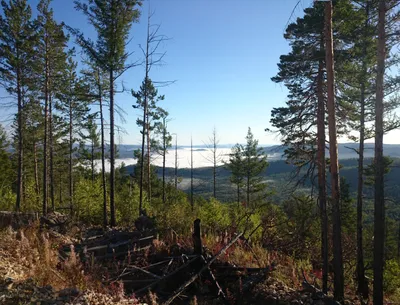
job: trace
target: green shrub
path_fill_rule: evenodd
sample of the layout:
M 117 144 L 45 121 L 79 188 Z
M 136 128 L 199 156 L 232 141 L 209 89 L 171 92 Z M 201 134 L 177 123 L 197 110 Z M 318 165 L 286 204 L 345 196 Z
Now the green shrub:
M 386 292 L 386 293 L 391 294 L 395 293 L 396 291 L 400 286 L 400 265 L 398 261 L 394 259 L 386 261 L 384 272 L 384 288 Z

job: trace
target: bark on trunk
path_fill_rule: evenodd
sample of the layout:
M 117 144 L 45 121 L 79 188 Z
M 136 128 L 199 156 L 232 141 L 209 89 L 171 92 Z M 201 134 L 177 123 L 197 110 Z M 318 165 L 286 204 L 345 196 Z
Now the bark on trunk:
M 114 76 L 114 72 L 112 69 L 109 71 L 110 93 L 110 224 L 112 227 L 116 226 L 115 209 L 115 153 L 114 130 Z
M 374 275 L 373 290 L 373 301 L 374 305 L 379 305 L 383 304 L 383 277 L 384 255 L 384 230 L 385 226 L 384 175 L 383 144 L 383 90 L 385 67 L 385 49 L 386 45 L 385 36 L 385 27 L 386 9 L 385 0 L 380 0 L 379 5 L 378 34 L 377 72 L 375 111 L 376 115 L 375 120 L 375 191 L 374 220 L 374 256 L 373 271 Z
M 147 186 L 148 198 L 149 204 L 151 201 L 151 169 L 150 150 L 150 129 L 149 114 L 147 114 L 147 126 L 146 130 L 147 134 L 147 165 L 146 163 L 147 169 Z
M 43 205 L 42 207 L 43 211 L 43 215 L 47 215 L 47 196 L 48 191 L 47 168 L 47 153 L 48 149 L 47 145 L 48 141 L 48 113 L 49 81 L 49 70 L 48 55 L 46 55 L 45 60 L 45 84 L 44 93 L 45 97 L 44 118 L 44 130 L 43 153 Z M 45 38 L 46 49 L 47 51 L 47 36 Z
M 167 150 L 166 143 L 166 121 L 164 117 L 163 122 L 163 166 L 162 181 L 162 185 L 163 201 L 164 205 L 166 202 L 166 198 L 165 183 L 166 157 Z
M 357 291 L 364 299 L 368 299 L 368 285 L 365 278 L 365 271 L 363 251 L 363 221 L 362 217 L 363 207 L 363 187 L 364 181 L 363 177 L 364 165 L 364 152 L 365 130 L 365 90 L 367 73 L 366 60 L 366 56 L 367 50 L 364 42 L 363 49 L 362 76 L 360 87 L 360 123 L 359 146 L 358 175 L 357 198 L 357 264 L 356 268 L 357 274 Z M 369 23 L 369 5 L 367 1 L 366 5 L 365 28 L 364 35 L 367 35 L 367 30 Z
M 332 25 L 332 2 L 328 1 L 326 4 L 325 14 L 326 22 L 326 31 L 325 35 L 326 41 L 326 54 L 327 76 L 327 104 L 329 121 L 329 146 L 331 165 L 331 179 L 332 199 L 333 233 L 333 250 L 334 284 L 334 299 L 341 302 L 344 298 L 344 278 L 342 253 L 341 230 L 340 203 L 339 174 L 338 157 L 337 140 L 335 111 L 334 88 L 334 73 L 333 50 Z
M 217 147 L 215 131 L 214 129 L 214 133 L 213 150 L 213 196 L 216 200 L 216 184 L 217 166 Z
M 22 139 L 23 133 L 22 131 L 23 127 L 23 101 L 21 89 L 21 75 L 20 68 L 17 68 L 17 88 L 18 110 L 18 162 L 17 185 L 16 208 L 17 213 L 18 211 L 19 213 L 23 199 L 23 137 Z
M 192 211 L 194 208 L 194 184 L 193 177 L 194 179 L 193 170 L 193 148 L 192 137 L 191 139 L 191 203 Z
M 105 144 L 104 123 L 103 108 L 102 91 L 100 75 L 100 73 L 98 70 L 98 81 L 99 103 L 100 118 L 101 130 L 101 161 L 102 165 L 101 174 L 102 178 L 103 198 L 103 224 L 104 228 L 106 228 L 108 224 L 107 209 L 107 191 L 106 184 L 105 163 Z
M 318 81 L 318 113 L 317 120 L 318 148 L 318 181 L 319 195 L 318 197 L 320 209 L 321 225 L 321 256 L 323 263 L 322 267 L 323 275 L 323 292 L 326 294 L 328 290 L 328 220 L 327 216 L 326 193 L 326 173 L 325 150 L 325 102 L 323 90 L 323 81 L 324 77 L 323 73 L 323 60 L 319 60 Z M 321 45 L 321 52 L 323 49 L 323 42 Z
M 142 215 L 143 211 L 143 197 L 144 177 L 144 168 L 145 164 L 144 160 L 145 156 L 145 150 L 146 130 L 146 126 L 147 106 L 147 86 L 148 80 L 146 75 L 145 80 L 145 95 L 144 99 L 143 116 L 142 137 L 142 141 L 140 167 L 140 191 L 139 212 L 139 216 Z
M 94 160 L 94 149 L 95 151 L 94 145 L 94 141 L 92 138 L 91 149 L 91 174 L 92 184 L 94 184 L 95 177 Z
M 177 140 L 177 136 L 176 134 L 175 149 L 175 189 L 177 189 L 178 175 L 178 158 L 177 147 L 178 149 Z
M 237 199 L 238 207 L 240 207 L 240 186 L 238 182 L 237 187 Z
M 53 213 L 55 209 L 55 193 L 54 186 L 55 182 L 54 177 L 54 141 L 53 134 L 52 107 L 52 103 L 53 105 L 52 99 L 50 94 L 49 97 L 49 134 L 50 164 L 50 197 L 52 209 Z
M 34 153 L 34 170 L 35 184 L 35 188 L 37 200 L 37 204 L 39 205 L 40 203 L 40 186 L 39 181 L 38 166 L 37 147 L 36 139 L 34 139 L 33 149 Z
M 72 110 L 72 102 L 70 98 L 69 103 L 69 197 L 70 213 L 71 217 L 73 213 L 73 131 Z

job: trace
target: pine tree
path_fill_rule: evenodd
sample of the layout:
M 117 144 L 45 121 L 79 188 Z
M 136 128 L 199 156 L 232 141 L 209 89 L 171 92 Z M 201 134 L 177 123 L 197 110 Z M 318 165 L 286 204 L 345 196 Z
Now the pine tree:
M 78 141 L 77 137 L 81 129 L 84 128 L 84 123 L 87 117 L 89 111 L 88 104 L 88 100 L 84 93 L 86 88 L 83 85 L 78 78 L 76 73 L 77 63 L 73 61 L 72 57 L 69 56 L 66 68 L 63 77 L 63 84 L 62 91 L 59 95 L 58 109 L 61 113 L 67 125 L 66 131 L 68 139 L 68 180 L 69 192 L 68 190 L 69 205 L 71 216 L 73 212 L 74 200 L 73 202 L 74 192 L 73 188 L 74 182 L 73 176 L 74 158 L 73 156 L 76 149 L 73 145 Z
M 236 144 L 232 149 L 227 167 L 232 173 L 231 182 L 237 185 L 237 199 L 240 204 L 240 188 L 243 186 L 246 194 L 246 207 L 255 207 L 255 203 L 259 201 L 265 195 L 264 192 L 266 185 L 263 181 L 262 173 L 264 172 L 268 165 L 266 158 L 267 158 L 262 147 L 258 147 L 258 140 L 255 139 L 249 127 L 246 139 L 246 144 L 244 145 Z
M 87 121 L 84 126 L 85 132 L 79 131 L 80 137 L 83 141 L 81 141 L 79 150 L 80 160 L 83 164 L 90 167 L 91 179 L 93 185 L 95 181 L 96 170 L 95 167 L 95 160 L 101 158 L 100 143 L 100 133 L 97 128 L 96 120 L 97 113 L 95 113 L 87 116 Z
M 114 118 L 115 110 L 115 80 L 120 76 L 133 65 L 124 65 L 129 56 L 125 48 L 129 33 L 132 23 L 137 21 L 139 17 L 139 11 L 136 7 L 142 3 L 137 0 L 89 0 L 87 4 L 77 1 L 74 2 L 78 11 L 82 11 L 97 32 L 97 39 L 95 43 L 88 39 L 77 29 L 68 28 L 76 37 L 78 42 L 91 60 L 102 70 L 108 72 L 109 76 L 110 122 L 110 207 L 111 217 L 110 222 L 111 226 L 116 226 L 115 203 L 115 141 L 114 137 L 115 133 L 115 123 Z
M 140 162 L 140 168 L 144 169 L 146 165 L 147 180 L 144 184 L 144 172 L 142 169 L 140 176 L 140 199 L 139 210 L 142 211 L 143 201 L 143 188 L 146 184 L 149 201 L 151 197 L 151 154 L 157 146 L 156 142 L 152 141 L 152 133 L 156 128 L 159 123 L 159 121 L 162 109 L 158 106 L 158 102 L 163 101 L 165 96 L 161 95 L 158 95 L 158 91 L 155 87 L 150 79 L 146 78 L 142 83 L 139 91 L 132 90 L 132 95 L 136 100 L 136 105 L 132 106 L 136 109 L 141 109 L 143 112 L 140 119 L 139 117 L 136 122 L 137 126 L 141 128 L 142 140 L 142 144 Z M 145 151 L 145 143 L 147 147 Z
M 17 112 L 16 116 L 17 124 L 16 132 L 17 144 L 18 165 L 17 174 L 17 187 L 16 210 L 19 211 L 23 202 L 23 183 L 24 171 L 23 167 L 24 153 L 23 133 L 25 124 L 24 109 L 27 98 L 27 92 L 32 84 L 32 69 L 33 65 L 32 61 L 34 57 L 35 29 L 32 23 L 32 14 L 31 9 L 26 0 L 11 0 L 7 2 L 4 0 L 1 3 L 4 15 L 0 15 L 0 81 L 5 90 L 17 100 Z
M 240 144 L 236 144 L 231 150 L 231 152 L 229 155 L 229 162 L 224 162 L 227 167 L 231 172 L 230 182 L 236 185 L 237 195 L 237 200 L 238 206 L 240 203 L 240 191 L 243 185 L 244 177 L 244 172 L 242 164 L 243 164 L 243 158 L 242 147 Z
M 155 142 L 155 145 L 159 147 L 157 149 L 159 156 L 160 154 L 163 160 L 162 164 L 162 193 L 163 203 L 166 204 L 166 183 L 165 179 L 166 171 L 166 155 L 168 154 L 168 150 L 172 145 L 172 136 L 168 130 L 168 117 L 169 113 L 163 109 L 159 108 L 159 112 L 160 120 L 156 127 L 156 136 L 158 137 L 158 141 Z
M 295 176 L 302 174 L 297 183 L 303 183 L 308 179 L 313 182 L 315 167 L 318 171 L 318 199 L 320 208 L 321 226 L 321 255 L 323 262 L 323 291 L 327 292 L 328 284 L 328 233 L 327 207 L 325 155 L 326 135 L 325 137 L 326 99 L 325 40 L 324 27 L 324 4 L 316 1 L 313 7 L 305 9 L 303 18 L 298 18 L 296 22 L 289 25 L 284 36 L 290 42 L 292 49 L 288 55 L 281 55 L 278 75 L 271 79 L 275 82 L 285 84 L 289 91 L 288 100 L 285 107 L 274 108 L 271 113 L 271 123 L 277 130 L 281 136 L 281 141 L 285 148 L 286 160 L 296 166 Z M 338 118 L 338 134 L 348 134 L 346 123 L 348 121 L 347 114 L 351 108 L 349 102 L 342 99 L 336 109 Z M 350 1 L 345 1 L 335 2 L 335 11 L 334 20 L 335 24 L 342 24 L 344 20 L 351 20 Z M 340 70 L 347 55 L 347 48 L 335 50 L 335 64 Z M 338 48 L 345 44 L 345 38 L 340 31 L 335 31 L 336 44 Z
M 246 138 L 246 143 L 242 149 L 244 160 L 244 168 L 245 178 L 244 182 L 246 191 L 247 199 L 246 204 L 250 206 L 253 202 L 260 200 L 259 195 L 264 196 L 263 192 L 265 189 L 266 185 L 261 174 L 264 172 L 268 165 L 267 160 L 266 162 L 267 157 L 264 152 L 263 148 L 258 147 L 258 140 L 254 139 L 254 137 L 249 126 L 248 131 Z M 255 199 L 254 195 L 258 195 Z
M 362 295 L 364 299 L 368 299 L 368 288 L 365 276 L 364 256 L 363 245 L 363 228 L 364 174 L 364 144 L 366 140 L 374 137 L 375 104 L 376 78 L 376 35 L 375 35 L 377 24 L 376 12 L 378 2 L 367 0 L 355 2 L 352 9 L 352 17 L 340 26 L 340 31 L 347 36 L 348 41 L 353 42 L 349 46 L 349 53 L 348 59 L 338 72 L 338 78 L 342 80 L 339 90 L 341 93 L 337 98 L 348 100 L 353 106 L 353 111 L 349 113 L 349 128 L 359 133 L 348 137 L 354 141 L 359 143 L 359 147 L 355 151 L 358 155 L 357 207 L 357 279 L 358 285 L 357 289 L 358 293 Z M 399 119 L 393 112 L 399 105 L 399 99 L 393 98 L 384 102 L 384 133 L 399 127 Z M 399 83 L 396 76 L 386 74 L 385 79 L 384 90 L 386 96 L 390 96 L 393 92 L 397 90 Z M 391 60 L 385 63 L 389 67 L 397 61 L 395 55 Z M 388 50 L 392 48 L 392 43 L 388 41 L 387 46 Z
M 105 121 L 104 117 L 103 106 L 108 98 L 109 86 L 109 80 L 106 74 L 98 67 L 92 62 L 88 62 L 88 69 L 82 71 L 84 78 L 85 86 L 89 88 L 89 95 L 92 99 L 92 103 L 98 103 L 98 110 L 100 125 L 100 136 L 101 158 L 101 175 L 102 179 L 103 199 L 103 227 L 107 227 L 108 223 L 107 208 L 107 193 L 106 178 L 105 163 L 106 157 L 105 144 L 106 146 L 105 137 Z
M 216 128 L 214 127 L 213 132 L 212 130 L 212 135 L 209 139 L 209 141 L 206 145 L 211 154 L 211 156 L 207 156 L 206 158 L 212 165 L 213 170 L 212 174 L 213 186 L 213 196 L 216 200 L 217 192 L 217 183 L 218 167 L 222 160 L 222 154 L 219 152 L 218 147 L 219 141 Z
M 50 7 L 51 0 L 41 0 L 38 5 L 38 13 L 37 21 L 39 41 L 38 48 L 38 58 L 40 71 L 38 71 L 38 79 L 39 83 L 38 87 L 43 88 L 42 95 L 44 98 L 44 120 L 43 159 L 43 215 L 47 214 L 48 208 L 47 198 L 48 196 L 48 187 L 50 184 L 50 197 L 53 211 L 55 206 L 54 173 L 54 148 L 55 142 L 53 136 L 53 112 L 55 95 L 59 93 L 58 88 L 61 88 L 62 78 L 66 65 L 67 55 L 66 50 L 68 39 L 63 30 L 63 24 L 59 24 L 54 20 L 53 11 Z M 50 162 L 48 167 L 48 158 Z
M 384 79 L 385 70 L 386 48 L 386 34 L 385 30 L 386 10 L 386 0 L 379 0 L 378 23 L 378 36 L 377 59 L 376 97 L 375 104 L 375 156 L 374 160 L 375 166 L 375 182 L 374 221 L 374 262 L 373 271 L 374 275 L 373 292 L 373 304 L 378 305 L 383 304 L 383 279 L 384 257 L 384 244 L 385 236 L 384 232 L 385 224 L 385 210 L 384 187 L 383 137 L 383 119 Z

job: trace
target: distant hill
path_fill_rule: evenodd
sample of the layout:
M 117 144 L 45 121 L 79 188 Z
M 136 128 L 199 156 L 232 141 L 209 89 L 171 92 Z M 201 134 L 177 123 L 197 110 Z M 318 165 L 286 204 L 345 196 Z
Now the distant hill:
M 289 196 L 293 189 L 299 190 L 311 188 L 311 182 L 307 179 L 304 184 L 295 187 L 295 179 L 293 174 L 295 167 L 281 160 L 271 161 L 264 175 L 265 179 L 271 190 L 275 190 L 274 202 L 279 202 Z M 195 194 L 207 197 L 211 196 L 212 192 L 212 167 L 194 168 Z M 386 196 L 393 198 L 396 202 L 400 200 L 400 184 L 398 178 L 400 175 L 400 158 L 393 158 L 394 161 L 390 172 L 385 176 L 386 186 Z M 218 199 L 224 201 L 234 201 L 236 197 L 236 192 L 229 180 L 231 174 L 225 167 L 219 167 L 217 180 L 218 188 Z M 350 187 L 350 193 L 352 193 L 354 198 L 357 187 L 357 158 L 345 159 L 340 161 L 340 175 L 345 178 Z M 180 168 L 178 171 L 178 176 L 181 181 L 179 186 L 182 190 L 190 192 L 190 168 Z M 366 186 L 364 193 L 366 199 L 373 199 L 373 190 L 371 186 Z M 174 168 L 166 168 L 167 181 L 172 181 L 174 178 Z M 127 173 L 133 173 L 134 166 L 126 166 Z M 365 165 L 371 164 L 372 158 L 365 159 Z M 161 176 L 161 168 L 157 167 L 156 169 L 159 176 Z
M 356 153 L 353 149 L 358 149 L 358 143 L 341 143 L 338 145 L 339 159 L 349 159 L 358 157 Z M 285 147 L 281 145 L 272 145 L 270 146 L 264 146 L 264 150 L 268 155 L 268 160 L 281 160 L 284 152 Z M 132 158 L 134 150 L 140 149 L 140 145 L 135 145 L 119 144 L 118 147 L 119 158 Z M 400 144 L 384 144 L 384 154 L 391 157 L 396 158 L 400 158 Z M 374 143 L 366 143 L 365 146 L 365 157 L 369 158 L 373 157 L 374 153 Z M 193 147 L 196 151 L 205 150 L 207 146 L 203 145 L 194 145 Z M 220 145 L 219 148 L 229 148 L 233 146 L 229 144 L 224 145 Z M 178 149 L 189 148 L 191 146 L 178 146 Z M 329 152 L 327 149 L 326 151 L 327 155 Z
M 339 159 L 347 159 L 358 158 L 358 156 L 354 149 L 358 149 L 359 143 L 340 143 L 338 146 L 338 151 Z M 266 147 L 264 149 L 266 153 L 272 157 L 272 159 L 281 159 L 285 149 L 285 146 L 279 145 L 272 146 Z M 383 151 L 384 149 L 384 155 L 394 158 L 400 158 L 400 144 L 384 144 Z M 365 150 L 364 154 L 365 158 L 372 158 L 374 155 L 374 143 L 365 143 Z M 325 154 L 329 155 L 329 151 L 327 149 Z

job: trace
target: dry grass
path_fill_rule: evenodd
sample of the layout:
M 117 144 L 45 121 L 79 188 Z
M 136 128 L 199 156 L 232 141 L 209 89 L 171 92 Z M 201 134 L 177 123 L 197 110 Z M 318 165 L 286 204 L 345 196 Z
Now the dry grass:
M 97 266 L 84 267 L 72 246 L 70 256 L 65 261 L 61 262 L 58 254 L 59 247 L 71 242 L 64 236 L 55 236 L 44 230 L 40 230 L 38 224 L 14 232 L 11 228 L 0 232 L 0 282 L 8 278 L 12 278 L 16 291 L 10 291 L 10 294 L 18 294 L 19 286 L 24 287 L 25 283 L 29 283 L 33 282 L 37 287 L 51 286 L 53 291 L 59 291 L 70 288 L 78 289 L 79 293 L 69 304 L 91 304 L 104 305 L 109 304 L 130 305 L 143 304 L 133 297 L 128 297 L 125 295 L 123 285 L 119 282 L 106 286 L 101 282 L 102 274 Z M 33 295 L 31 301 L 38 297 Z M 58 294 L 54 293 L 54 298 L 57 298 Z
M 5 278 L 10 277 L 16 280 L 20 281 L 32 278 L 38 286 L 43 286 L 50 285 L 56 290 L 72 287 L 83 289 L 93 281 L 88 281 L 88 277 L 84 272 L 81 264 L 74 252 L 64 263 L 60 264 L 58 253 L 58 247 L 63 244 L 63 240 L 51 237 L 47 231 L 41 231 L 37 224 L 15 231 L 10 228 L 0 233 L 0 267 L 0 277 Z

